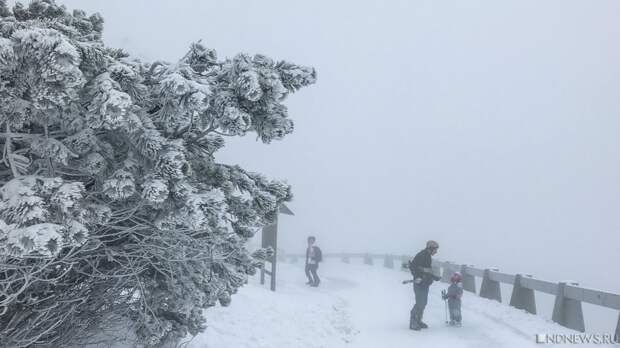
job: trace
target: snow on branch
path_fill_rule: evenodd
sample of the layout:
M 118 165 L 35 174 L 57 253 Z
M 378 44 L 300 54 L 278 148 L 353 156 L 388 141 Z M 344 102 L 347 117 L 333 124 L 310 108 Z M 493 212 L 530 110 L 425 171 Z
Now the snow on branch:
M 144 62 L 121 50 L 108 47 L 101 41 L 103 22 L 101 15 L 68 9 L 52 0 L 35 0 L 10 7 L 0 0 L 0 267 L 0 346 L 25 347 L 34 345 L 45 347 L 68 345 L 89 337 L 86 333 L 104 329 L 119 321 L 131 327 L 139 344 L 155 347 L 204 330 L 206 319 L 202 311 L 216 304 L 229 305 L 233 294 L 269 255 L 269 250 L 248 251 L 245 243 L 263 226 L 274 221 L 280 204 L 293 198 L 288 184 L 217 162 L 217 151 L 225 146 L 225 138 L 254 134 L 265 143 L 282 139 L 295 129 L 284 102 L 292 93 L 317 81 L 315 69 L 259 55 L 238 54 L 231 58 L 219 58 L 215 50 L 198 41 L 176 62 Z

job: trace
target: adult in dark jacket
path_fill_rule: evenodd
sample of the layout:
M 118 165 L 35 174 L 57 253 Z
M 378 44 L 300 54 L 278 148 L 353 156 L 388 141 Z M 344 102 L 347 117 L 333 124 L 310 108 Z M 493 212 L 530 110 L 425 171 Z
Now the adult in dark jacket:
M 409 268 L 413 276 L 414 280 L 413 285 L 415 297 L 415 304 L 410 313 L 410 329 L 417 330 L 429 327 L 422 320 L 424 310 L 428 300 L 428 296 L 429 288 L 433 281 L 434 280 L 439 280 L 440 278 L 432 273 L 432 256 L 435 255 L 439 247 L 437 242 L 431 240 L 426 243 L 426 248 L 420 251 L 409 264 Z
M 308 246 L 306 251 L 306 255 L 305 272 L 308 279 L 307 284 L 313 287 L 319 287 L 320 279 L 317 273 L 318 268 L 319 264 L 322 260 L 322 252 L 319 247 L 314 245 L 316 240 L 315 236 L 309 236 L 307 240 Z

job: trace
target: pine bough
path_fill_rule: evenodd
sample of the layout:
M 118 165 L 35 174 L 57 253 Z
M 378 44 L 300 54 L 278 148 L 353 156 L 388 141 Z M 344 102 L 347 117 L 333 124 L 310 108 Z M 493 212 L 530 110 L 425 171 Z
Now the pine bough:
M 36 0 L 25 6 L 19 3 L 11 8 L 0 0 L 0 263 L 0 347 L 63 346 L 88 341 L 90 333 L 112 328 L 119 322 L 130 324 L 138 346 L 160 346 L 205 330 L 206 321 L 203 310 L 218 303 L 228 306 L 232 295 L 270 254 L 270 250 L 247 251 L 246 242 L 258 229 L 274 220 L 279 204 L 292 198 L 290 186 L 234 166 L 217 163 L 213 155 L 224 146 L 225 137 L 254 133 L 266 144 L 294 131 L 283 102 L 289 94 L 316 81 L 314 69 L 258 55 L 237 54 L 233 59 L 218 60 L 216 53 L 199 42 L 191 45 L 188 53 L 176 63 L 143 62 L 102 43 L 103 18 L 76 9 L 72 12 L 50 0 Z

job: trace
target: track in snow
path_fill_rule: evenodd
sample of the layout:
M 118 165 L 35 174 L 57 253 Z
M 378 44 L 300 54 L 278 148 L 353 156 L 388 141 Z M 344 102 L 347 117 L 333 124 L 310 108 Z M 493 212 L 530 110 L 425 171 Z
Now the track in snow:
M 408 278 L 408 273 L 376 266 L 341 263 L 335 260 L 329 260 L 318 269 L 323 282 L 319 288 L 306 287 L 303 265 L 280 264 L 278 271 L 278 290 L 275 294 L 259 284 L 256 277 L 234 297 L 230 308 L 216 308 L 206 311 L 209 327 L 206 332 L 194 338 L 189 346 L 193 348 L 296 348 L 318 348 L 433 347 L 511 348 L 540 347 L 535 341 L 535 335 L 542 333 L 558 334 L 574 332 L 539 317 L 466 293 L 463 300 L 463 327 L 459 328 L 445 326 L 444 304 L 439 293 L 448 285 L 436 282 L 432 285 L 424 320 L 431 328 L 418 332 L 408 330 L 409 312 L 413 304 L 413 292 L 411 284 L 402 286 L 401 281 Z

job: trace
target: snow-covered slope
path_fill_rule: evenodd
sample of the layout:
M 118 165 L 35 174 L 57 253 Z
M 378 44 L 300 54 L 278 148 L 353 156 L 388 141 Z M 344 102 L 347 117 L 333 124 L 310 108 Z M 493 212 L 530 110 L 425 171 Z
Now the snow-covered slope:
M 535 334 L 571 334 L 575 333 L 545 319 L 466 293 L 463 302 L 463 327 L 459 328 L 445 326 L 444 304 L 439 293 L 446 285 L 442 283 L 433 284 L 424 320 L 431 328 L 420 332 L 408 330 L 409 311 L 413 303 L 413 293 L 411 285 L 402 285 L 401 280 L 408 278 L 406 273 L 377 266 L 346 264 L 330 260 L 320 266 L 319 274 L 322 278 L 321 288 L 307 288 L 302 265 L 283 264 L 279 266 L 278 292 L 274 293 L 260 285 L 257 276 L 234 297 L 230 308 L 215 308 L 208 311 L 209 327 L 206 332 L 194 338 L 188 345 L 193 348 L 277 348 L 402 347 L 454 348 L 463 347 L 541 347 L 535 341 Z

